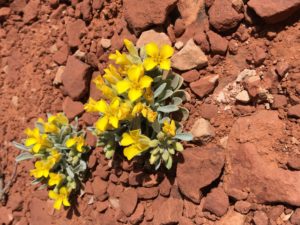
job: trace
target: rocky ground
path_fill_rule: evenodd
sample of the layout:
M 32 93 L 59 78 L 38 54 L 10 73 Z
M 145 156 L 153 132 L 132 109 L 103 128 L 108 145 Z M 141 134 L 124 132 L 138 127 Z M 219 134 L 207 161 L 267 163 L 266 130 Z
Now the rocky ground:
M 7 194 L 0 194 L 3 205 L 0 209 L 0 223 L 21 225 L 76 224 L 98 224 L 102 225 L 129 224 L 158 225 L 162 224 L 199 225 L 296 225 L 300 223 L 300 110 L 300 0 L 205 0 L 70 0 L 0 0 L 0 107 L 0 188 L 8 184 L 14 170 L 14 158 L 18 153 L 10 141 L 22 139 L 25 127 L 32 126 L 33 121 L 48 112 L 64 111 L 71 120 L 77 116 L 82 126 L 91 125 L 95 118 L 84 112 L 83 105 L 89 96 L 99 99 L 99 94 L 91 82 L 91 78 L 102 72 L 108 63 L 108 53 L 123 48 L 123 38 L 130 39 L 139 46 L 153 40 L 159 43 L 170 43 L 177 49 L 172 59 L 174 69 L 184 77 L 186 91 L 191 95 L 185 105 L 192 113 L 184 128 L 192 132 L 196 138 L 193 143 L 185 144 L 185 151 L 178 157 L 176 166 L 170 171 L 155 172 L 148 168 L 141 168 L 139 161 L 129 162 L 116 160 L 113 164 L 105 159 L 100 148 L 94 150 L 88 162 L 92 172 L 81 196 L 73 200 L 74 208 L 54 212 L 46 191 L 32 185 L 28 170 L 33 167 L 32 162 L 23 162 L 18 166 L 17 174 Z M 88 134 L 88 143 L 95 145 L 93 137 Z

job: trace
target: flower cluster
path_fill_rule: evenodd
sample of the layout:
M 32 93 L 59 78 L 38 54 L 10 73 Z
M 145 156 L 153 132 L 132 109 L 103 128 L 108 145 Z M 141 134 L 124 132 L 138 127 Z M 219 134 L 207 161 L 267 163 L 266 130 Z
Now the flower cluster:
M 15 143 L 16 147 L 22 150 L 22 153 L 18 156 L 16 160 L 19 161 L 27 159 L 35 159 L 35 168 L 30 171 L 30 175 L 35 178 L 34 183 L 43 183 L 43 186 L 47 186 L 51 188 L 49 192 L 49 197 L 54 200 L 54 209 L 60 209 L 62 205 L 66 206 L 70 206 L 69 197 L 72 191 L 77 191 L 80 186 L 80 182 L 82 179 L 87 166 L 85 157 L 90 148 L 85 145 L 84 131 L 77 131 L 77 125 L 71 125 L 65 115 L 61 113 L 54 115 L 48 115 L 47 122 L 40 118 L 37 121 L 33 129 L 28 128 L 24 131 L 27 137 L 24 141 L 24 145 L 22 144 Z
M 186 133 L 182 133 L 182 129 L 178 120 L 173 120 L 175 113 L 183 120 L 188 117 L 188 111 L 180 105 L 185 99 L 185 91 L 179 90 L 184 80 L 179 76 L 171 71 L 171 61 L 170 59 L 174 52 L 173 48 L 168 45 L 159 46 L 154 43 L 150 43 L 139 49 L 134 46 L 133 43 L 125 39 L 124 44 L 129 53 L 122 53 L 118 51 L 108 57 L 115 63 L 109 65 L 104 71 L 104 74 L 97 77 L 93 80 L 97 88 L 101 91 L 103 98 L 98 101 L 91 98 L 85 106 L 86 112 L 95 112 L 99 113 L 99 118 L 91 129 L 98 137 L 98 144 L 104 146 L 105 154 L 107 158 L 112 158 L 116 152 L 122 152 L 128 160 L 145 153 L 149 152 L 149 162 L 159 168 L 162 162 L 169 170 L 172 166 L 173 160 L 172 156 L 178 151 L 182 151 L 183 148 L 179 141 L 183 140 L 188 141 L 192 139 L 191 135 Z

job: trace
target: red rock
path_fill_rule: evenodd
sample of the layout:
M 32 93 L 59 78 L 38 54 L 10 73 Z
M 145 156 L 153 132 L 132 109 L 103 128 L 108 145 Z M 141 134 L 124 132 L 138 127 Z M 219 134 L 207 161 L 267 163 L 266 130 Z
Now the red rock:
M 179 220 L 179 221 L 178 225 L 194 225 L 193 221 L 189 219 L 184 217 L 180 217 Z
M 237 189 L 229 189 L 231 190 L 226 190 L 227 195 L 237 200 L 243 200 L 247 199 L 248 195 L 248 193 Z
M 229 199 L 227 195 L 222 188 L 215 188 L 209 193 L 205 199 L 204 206 L 203 204 L 203 209 L 208 211 L 220 217 L 224 215 L 227 211 L 229 206 Z
M 154 225 L 158 225 L 177 224 L 178 223 L 183 211 L 183 203 L 181 199 L 169 198 L 161 204 L 157 210 L 157 212 L 154 216 L 154 220 L 153 223 Z
M 96 198 L 100 201 L 104 201 L 107 197 L 107 190 L 108 186 L 107 182 L 103 181 L 100 177 L 95 177 L 93 183 L 92 181 L 92 186 L 93 192 Z
M 2 20 L 6 20 L 10 14 L 11 13 L 11 9 L 8 7 L 1 7 L 0 10 L 0 22 Z
M 190 83 L 190 87 L 193 92 L 198 96 L 201 98 L 202 98 L 211 93 L 215 88 L 218 82 L 219 76 L 217 75 L 208 75 L 210 76 L 206 76 L 197 81 Z
M 199 15 L 203 16 L 202 17 L 206 16 L 205 11 L 205 5 L 204 0 L 195 0 L 197 1 L 191 0 L 178 0 L 177 5 L 178 10 L 182 18 L 187 26 L 190 25 L 196 21 L 197 21 Z
M 121 196 L 119 200 L 120 205 L 120 209 L 125 213 L 125 215 L 129 217 L 130 216 L 134 213 L 135 210 L 137 205 L 138 197 L 136 190 L 132 188 L 128 188 L 130 189 L 125 190 Z
M 60 65 L 64 65 L 67 61 L 68 56 L 70 52 L 69 53 L 69 49 L 67 45 L 65 43 L 53 56 L 53 60 L 58 64 Z
M 261 211 L 257 211 L 254 213 L 254 217 L 253 220 L 255 225 L 267 225 L 269 224 L 269 220 L 265 212 Z
M 284 77 L 287 72 L 288 72 L 289 68 L 289 64 L 285 62 L 279 62 L 276 67 L 276 71 L 277 73 L 281 78 Z
M 213 118 L 217 116 L 218 110 L 218 106 L 216 105 L 204 103 L 204 104 L 201 105 L 199 109 L 200 109 L 200 113 L 201 117 L 203 117 L 205 119 L 211 120 Z
M 131 171 L 129 174 L 129 185 L 131 186 L 135 186 L 142 185 L 144 174 L 145 173 L 138 171 L 140 172 Z
M 80 10 L 82 15 L 83 20 L 88 21 L 90 21 L 92 19 L 92 15 L 91 12 L 92 8 L 90 4 L 90 0 L 84 0 L 80 6 Z
M 208 31 L 207 34 L 210 44 L 210 48 L 212 53 L 215 54 L 225 55 L 228 47 L 228 42 L 226 38 L 224 38 L 216 33 L 212 31 Z
M 231 0 L 215 0 L 212 5 L 209 9 L 208 13 L 209 17 L 209 21 L 212 26 L 218 31 L 220 32 L 224 32 L 232 29 L 238 26 L 239 22 L 244 18 L 243 14 L 240 14 L 233 8 Z
M 95 148 L 97 143 L 97 138 L 94 134 L 93 135 L 91 131 L 86 131 L 86 143 L 87 145 L 93 147 L 91 148 Z M 92 166 L 89 162 L 89 166 L 90 164 L 91 166 L 92 167 L 88 166 L 91 167 L 89 168 L 94 167 L 95 163 L 96 163 L 95 158 Z M 91 157 L 90 158 L 91 160 Z
M 81 40 L 80 40 L 84 31 L 86 27 L 84 21 L 79 19 L 73 22 L 70 22 L 66 24 L 66 32 L 68 39 L 68 43 L 70 47 L 76 47 L 80 45 L 81 44 Z
M 139 204 L 138 205 L 135 211 L 131 216 L 130 219 L 130 223 L 134 225 L 139 224 L 140 224 L 141 221 L 142 223 L 144 216 L 144 211 L 145 211 L 144 207 L 141 203 Z
M 157 197 L 159 192 L 157 191 L 159 190 L 158 187 L 144 188 L 146 187 L 139 187 L 138 189 L 137 187 L 138 198 L 141 199 L 145 200 L 152 199 Z
M 22 12 L 25 7 L 27 3 L 27 1 L 25 0 L 14 0 L 10 5 L 11 10 L 18 13 Z
M 203 32 L 205 31 L 197 31 L 194 36 L 193 38 L 196 44 L 199 45 L 200 45 L 200 47 L 205 53 L 209 53 L 210 51 L 210 45 L 205 33 Z
M 215 224 L 220 225 L 245 225 L 246 219 L 245 215 L 243 215 L 235 211 L 230 208 L 228 212 Z
M 119 179 L 121 183 L 126 184 L 128 184 L 129 174 L 127 172 L 123 171 L 122 174 Z
M 90 80 L 90 70 L 89 72 L 90 67 L 86 64 L 77 59 L 73 56 L 69 56 L 68 58 L 66 67 L 63 74 L 62 75 L 62 81 L 64 88 L 64 89 L 68 96 L 69 96 L 74 100 L 78 100 L 84 96 L 88 90 L 88 83 Z
M 51 13 L 50 18 L 50 19 L 55 20 L 56 20 L 60 19 L 62 15 L 64 10 L 66 10 L 66 8 L 67 8 L 65 4 L 62 4 L 57 7 L 59 8 L 57 8 Z
M 279 218 L 282 213 L 284 213 L 284 206 L 282 205 L 277 205 L 273 207 L 272 207 L 270 211 L 268 212 L 268 216 L 271 220 L 275 221 Z
M 241 213 L 244 214 L 248 214 L 248 213 L 251 209 L 252 206 L 251 203 L 250 203 L 246 201 L 237 201 L 234 206 L 234 207 L 236 211 Z
M 178 19 L 175 21 L 174 30 L 175 35 L 177 38 L 180 37 L 185 31 L 185 25 L 184 20 L 180 19 Z
M 231 55 L 236 55 L 238 53 L 238 49 L 239 45 L 238 47 L 238 42 L 232 39 L 232 40 L 229 41 L 228 48 L 229 53 L 233 54 Z
M 52 8 L 57 8 L 59 4 L 59 0 L 49 0 L 49 3 Z
M 92 98 L 97 101 L 101 99 L 103 96 L 100 90 L 98 89 L 93 81 L 96 77 L 100 75 L 99 72 L 95 71 L 96 72 L 93 72 L 90 84 L 89 93 L 89 97 Z
M 287 163 L 288 167 L 289 167 L 295 170 L 300 170 L 300 157 L 298 156 L 294 156 L 289 158 Z
M 80 116 L 84 111 L 84 107 L 82 103 L 78 101 L 73 101 L 70 97 L 66 97 L 63 102 L 63 107 L 62 105 L 63 111 L 66 115 L 69 120 L 73 120 L 76 116 Z
M 183 152 L 184 163 L 179 163 L 177 170 L 177 179 L 179 188 L 182 194 L 195 203 L 199 203 L 201 196 L 200 189 L 212 183 L 216 179 L 218 178 L 224 165 L 224 155 L 221 149 L 216 148 L 218 147 L 209 148 L 201 147 L 202 148 L 197 147 L 199 148 L 187 149 Z
M 104 3 L 104 0 L 93 0 L 92 3 L 92 5 L 93 9 L 98 10 L 102 8 Z
M 292 106 L 289 108 L 288 109 L 288 116 L 298 118 L 300 118 L 300 104 Z
M 5 208 L 7 207 L 2 206 L 1 208 L 0 206 L 0 223 L 4 225 L 7 224 L 7 225 L 12 223 L 12 222 L 14 219 L 13 214 L 11 210 L 12 209 Z
M 48 213 L 46 202 L 34 197 L 31 201 L 29 205 L 30 215 L 29 224 L 32 225 L 40 225 L 42 220 L 44 225 L 50 225 L 52 224 L 51 217 Z M 0 217 L 1 219 L 2 217 L 2 216 Z
M 199 79 L 200 75 L 198 71 L 196 70 L 192 70 L 188 71 L 184 73 L 181 74 L 182 78 L 183 76 L 184 81 L 189 82 L 189 83 L 195 81 Z
M 97 212 L 98 212 L 102 213 L 106 211 L 109 206 L 109 205 L 108 201 L 103 201 L 105 202 L 96 202 L 96 208 Z
M 283 169 L 269 162 L 268 158 L 264 158 L 262 153 L 269 151 L 270 147 L 278 144 L 277 140 L 281 139 L 284 135 L 285 126 L 284 122 L 279 119 L 277 111 L 269 111 L 263 110 L 251 116 L 238 119 L 233 126 L 229 135 L 227 149 L 230 149 L 230 154 L 228 155 L 230 164 L 228 165 L 231 169 L 225 179 L 225 190 L 233 189 L 231 188 L 242 190 L 245 188 L 250 192 L 253 199 L 259 203 L 284 203 L 297 206 L 300 206 L 300 191 L 299 187 L 300 183 L 300 172 L 296 171 L 291 171 Z
M 295 225 L 300 225 L 300 208 L 297 208 L 292 215 L 290 219 L 291 223 Z
M 124 16 L 129 26 L 133 29 L 138 32 L 144 30 L 152 25 L 159 25 L 164 23 L 169 13 L 175 6 L 177 1 L 175 0 L 166 0 L 162 1 L 152 0 L 143 0 L 143 3 L 139 0 L 124 0 L 123 2 L 124 12 Z
M 288 0 L 284 1 L 274 0 L 267 0 L 263 2 L 259 0 L 251 0 L 247 2 L 247 5 L 255 11 L 257 15 L 264 19 L 266 23 L 276 23 L 285 20 L 295 12 L 300 9 L 300 4 L 299 0 Z
M 183 215 L 188 218 L 193 219 L 195 218 L 197 211 L 198 205 L 195 204 L 190 201 L 186 200 L 184 200 L 184 211 Z
M 171 189 L 171 185 L 169 180 L 166 176 L 161 183 L 160 182 L 159 189 L 160 195 L 165 196 L 163 197 L 168 197 L 170 195 Z
M 39 4 L 40 4 L 40 0 L 30 0 L 26 6 L 24 7 L 23 12 L 23 20 L 25 24 L 29 23 L 36 19 L 38 14 Z
M 260 47 L 261 46 L 256 46 L 254 50 L 253 57 L 254 65 L 258 66 L 262 65 L 265 60 L 267 55 L 264 48 Z
M 17 193 L 11 193 L 11 194 L 8 199 L 7 206 L 13 211 L 21 211 L 23 207 L 23 201 L 24 203 L 23 197 L 20 193 L 16 192 Z
M 282 95 L 273 95 L 273 101 L 272 105 L 271 105 L 273 109 L 283 108 L 283 107 L 287 105 L 288 101 L 287 103 L 287 99 L 286 96 Z

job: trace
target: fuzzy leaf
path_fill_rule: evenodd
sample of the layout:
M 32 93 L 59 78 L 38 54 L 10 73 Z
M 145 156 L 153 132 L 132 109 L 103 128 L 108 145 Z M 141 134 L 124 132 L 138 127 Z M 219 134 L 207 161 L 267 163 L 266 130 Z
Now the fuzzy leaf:
M 171 155 L 168 159 L 168 160 L 165 164 L 166 168 L 169 170 L 172 168 L 173 160 Z
M 165 150 L 162 155 L 162 158 L 165 162 L 168 161 L 168 160 L 170 156 L 169 152 Z
M 179 133 L 181 134 L 176 134 L 176 137 L 175 135 L 174 139 L 178 139 L 184 141 L 192 141 L 193 139 L 193 135 L 189 133 Z
M 181 98 L 177 97 L 173 97 L 172 100 L 174 105 L 178 105 L 177 106 L 181 104 L 183 101 Z
M 17 156 L 15 160 L 17 161 L 15 162 L 20 162 L 21 161 L 35 158 L 34 155 L 30 154 L 32 153 L 27 152 L 23 152 Z
M 157 133 L 160 132 L 161 129 L 160 124 L 158 120 L 155 120 L 153 124 L 152 122 L 152 126 L 153 130 Z
M 165 93 L 159 101 L 162 101 L 172 96 L 173 95 L 173 91 L 171 90 L 166 90 L 166 92 Z
M 161 106 L 157 108 L 157 111 L 164 112 L 164 113 L 168 113 L 176 111 L 179 109 L 176 105 L 168 105 L 164 106 Z
M 23 151 L 27 151 L 27 152 L 31 150 L 24 145 L 19 143 L 18 143 L 14 141 L 11 143 L 17 148 Z
M 67 174 L 73 179 L 74 178 L 74 174 L 72 170 L 68 167 L 66 167 Z
M 180 111 L 181 112 L 183 117 L 182 118 L 181 120 L 183 121 L 187 120 L 189 116 L 189 112 L 186 108 L 182 107 L 179 107 Z
M 186 98 L 187 95 L 185 91 L 181 90 L 178 90 L 174 91 L 174 92 L 173 96 L 176 97 L 178 97 L 182 99 L 182 101 L 186 101 L 187 97 Z
M 162 83 L 154 92 L 154 98 L 156 98 L 162 94 L 165 89 L 167 85 L 167 83 Z

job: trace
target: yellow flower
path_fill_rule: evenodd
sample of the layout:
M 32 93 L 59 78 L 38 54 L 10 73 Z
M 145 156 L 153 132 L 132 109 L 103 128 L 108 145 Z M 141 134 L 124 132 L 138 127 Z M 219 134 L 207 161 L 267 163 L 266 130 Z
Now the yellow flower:
M 119 81 L 122 80 L 122 77 L 117 70 L 113 65 L 109 65 L 108 68 L 104 69 L 105 75 L 104 73 L 103 78 L 109 82 L 111 84 L 115 84 Z
M 102 75 L 101 77 L 100 75 L 96 77 L 93 81 L 95 84 L 98 90 L 100 90 L 102 94 L 103 94 L 105 98 L 110 99 L 114 98 L 115 96 L 116 98 L 116 94 L 115 90 L 114 90 L 105 83 L 102 77 Z
M 37 122 L 43 125 L 44 129 L 44 132 L 47 133 L 58 133 L 60 129 L 53 123 L 47 122 L 45 122 L 42 118 L 38 118 Z M 49 119 L 48 120 L 49 122 Z
M 61 159 L 61 155 L 59 151 L 58 150 L 53 148 L 53 149 L 50 150 L 50 154 L 47 159 L 50 160 L 51 160 L 55 163 L 56 163 Z
M 122 102 L 119 108 L 118 115 L 119 120 L 121 120 L 130 119 L 131 117 L 130 113 L 132 109 L 132 105 L 130 101 L 127 100 L 127 101 Z
M 124 53 L 121 54 L 117 49 L 115 54 L 110 54 L 109 57 L 110 60 L 114 60 L 117 65 L 121 65 L 123 66 L 131 64 L 131 63 L 126 54 Z
M 147 120 L 152 123 L 156 120 L 157 116 L 157 112 L 151 111 L 153 110 L 148 110 L 147 115 Z
M 153 69 L 157 66 L 159 65 L 160 68 L 164 70 L 170 70 L 171 64 L 170 58 L 173 54 L 174 53 L 174 49 L 171 46 L 167 45 L 163 45 L 160 49 L 154 42 L 150 43 L 145 46 L 145 50 L 147 55 L 147 57 L 144 61 L 144 65 L 146 70 L 148 71 Z
M 35 128 L 32 130 L 28 128 L 25 130 L 25 134 L 29 137 L 25 140 L 25 146 L 30 147 L 32 147 L 32 151 L 37 154 L 40 150 L 41 149 L 45 148 L 52 147 L 52 144 L 48 138 L 46 134 L 40 134 L 39 129 L 37 128 Z
M 136 116 L 141 113 L 143 116 L 143 117 L 147 118 L 148 121 L 152 123 L 156 120 L 157 116 L 157 112 L 154 112 L 151 108 L 140 102 L 136 104 L 133 108 L 132 113 L 131 111 L 132 116 L 133 116 L 137 117 Z
M 138 52 L 133 43 L 127 39 L 124 39 L 124 43 L 126 48 L 128 51 L 130 55 L 134 56 L 138 56 Z
M 69 121 L 68 122 L 68 118 L 62 113 L 59 113 L 55 115 L 51 115 L 48 119 L 49 124 L 50 123 L 54 123 L 59 126 L 60 124 L 60 126 L 63 125 L 67 125 Z
M 84 151 L 84 147 L 83 149 L 85 142 L 84 137 L 82 136 L 74 136 L 76 137 L 70 138 L 68 139 L 65 144 L 66 144 L 66 147 L 70 148 L 76 145 L 76 149 L 78 152 L 82 152 Z
M 147 136 L 143 135 L 142 135 L 140 130 L 132 130 L 134 131 L 129 131 L 129 133 L 123 133 L 121 142 L 120 143 L 121 146 L 129 146 L 124 149 L 124 155 L 128 158 L 126 159 L 130 160 L 137 155 L 145 151 L 150 147 L 150 143 L 151 141 Z
M 54 165 L 53 161 L 51 160 L 40 160 L 42 161 L 37 161 L 35 164 L 35 169 L 31 170 L 30 171 L 30 175 L 36 177 L 34 178 L 39 178 L 43 177 L 47 178 L 49 176 L 49 172 L 52 168 Z
M 59 189 L 59 193 L 56 192 L 52 190 L 49 191 L 49 197 L 54 200 L 55 200 L 54 204 L 54 208 L 58 210 L 60 210 L 62 203 L 65 206 L 70 206 L 70 204 L 68 198 L 70 193 L 66 187 L 62 187 Z
M 66 125 L 68 124 L 68 120 L 66 116 L 62 113 L 57 113 L 59 114 L 49 116 L 47 122 L 45 122 L 42 118 L 38 118 L 38 123 L 40 123 L 43 125 L 45 133 L 59 133 L 60 129 L 60 128 L 62 125 Z
M 145 92 L 144 97 L 148 103 L 153 103 L 154 99 L 154 95 L 152 90 L 150 86 L 149 88 L 147 88 Z
M 95 124 L 96 129 L 101 132 L 106 131 L 109 125 L 110 125 L 115 128 L 118 128 L 119 126 L 120 114 L 119 116 L 120 99 L 118 98 L 114 98 L 108 106 L 108 103 L 106 101 L 102 100 L 99 101 L 98 107 L 99 113 L 100 111 L 103 115 Z
M 133 102 L 140 98 L 143 94 L 145 88 L 149 88 L 150 87 L 153 80 L 152 78 L 143 74 L 144 72 L 142 67 L 140 66 L 136 66 L 136 65 L 131 67 L 128 71 L 128 78 L 118 82 L 116 85 L 116 87 L 118 94 L 122 94 L 128 91 L 128 95 L 129 99 Z
M 58 174 L 54 173 L 49 173 L 49 178 L 50 176 L 48 183 L 49 186 L 58 185 L 59 185 L 64 178 L 64 175 L 62 174 L 56 173 Z
M 174 136 L 176 135 L 176 128 L 175 121 L 173 120 L 171 120 L 170 124 L 169 121 L 165 120 L 167 121 L 164 121 L 164 125 L 162 129 L 164 133 L 168 135 L 173 137 Z

